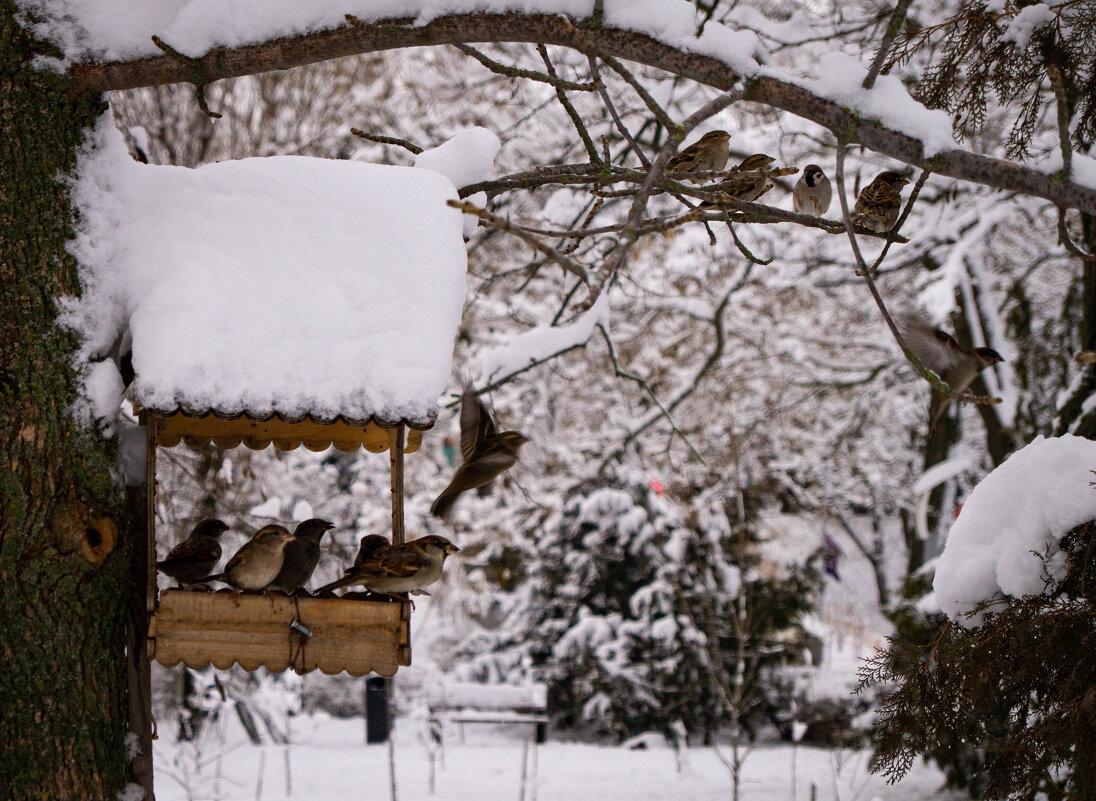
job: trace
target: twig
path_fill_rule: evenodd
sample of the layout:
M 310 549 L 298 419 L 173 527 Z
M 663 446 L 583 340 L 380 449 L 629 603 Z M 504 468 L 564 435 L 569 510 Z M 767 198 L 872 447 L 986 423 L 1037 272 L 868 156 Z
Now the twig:
M 586 127 L 584 122 L 562 88 L 557 82 L 554 87 L 557 98 L 566 111 L 582 141 L 593 164 L 601 164 L 602 160 Z M 549 73 L 553 77 L 558 77 L 551 61 L 545 45 L 539 42 L 536 47 L 544 62 Z
M 200 59 L 192 58 L 184 55 L 166 43 L 157 35 L 152 35 L 151 39 L 155 45 L 165 53 L 178 58 L 186 62 L 190 65 L 191 76 L 189 80 L 195 88 L 197 103 L 201 111 L 213 119 L 221 119 L 223 114 L 211 111 L 205 97 L 205 88 L 210 82 L 201 76 Z
M 1061 172 L 1064 179 L 1069 180 L 1072 174 L 1072 148 L 1069 132 L 1070 113 L 1068 100 L 1061 71 L 1056 63 L 1048 63 L 1046 67 L 1047 73 L 1055 95 L 1059 141 L 1063 164 Z M 1059 240 L 1065 247 L 1067 251 L 1087 261 L 1096 261 L 1096 257 L 1074 243 L 1069 233 L 1065 218 L 1066 210 L 1065 206 L 1058 205 L 1058 232 Z
M 863 82 L 862 87 L 868 90 L 872 88 L 878 75 L 882 69 L 888 54 L 905 20 L 911 0 L 899 0 L 888 22 L 882 41 L 867 75 Z
M 621 135 L 627 141 L 645 169 L 650 169 L 650 162 L 622 120 L 608 92 L 599 70 L 596 57 L 588 54 L 588 59 L 593 82 L 610 116 Z
M 466 44 L 456 43 L 452 46 L 478 61 L 494 73 L 513 78 L 523 78 L 551 85 L 559 89 L 567 89 L 575 91 L 590 92 L 595 91 L 595 85 L 591 83 L 581 83 L 560 78 L 557 74 L 550 74 L 506 65 L 492 59 L 480 51 Z
M 506 219 L 493 214 L 466 201 L 448 200 L 447 205 L 468 214 L 472 214 L 479 217 L 500 230 L 511 233 L 521 239 L 559 265 L 568 272 L 572 273 L 589 285 L 596 282 L 590 269 L 560 253 L 555 249 L 518 227 L 513 225 Z
M 357 137 L 374 142 L 384 144 L 396 145 L 405 149 L 416 155 L 421 154 L 425 149 L 409 141 L 393 137 L 376 134 L 367 133 L 357 128 L 351 128 L 350 133 Z

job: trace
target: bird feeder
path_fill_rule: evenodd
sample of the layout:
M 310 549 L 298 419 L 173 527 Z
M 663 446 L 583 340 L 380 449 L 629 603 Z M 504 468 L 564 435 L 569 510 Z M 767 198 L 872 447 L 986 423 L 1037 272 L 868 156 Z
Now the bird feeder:
M 284 452 L 302 446 L 317 452 L 332 447 L 347 453 L 362 448 L 375 453 L 390 452 L 393 544 L 404 543 L 403 506 L 403 454 L 418 450 L 425 425 L 372 420 L 320 419 L 307 415 L 292 419 L 278 414 L 265 415 L 142 409 L 139 414 L 148 431 L 147 564 L 148 649 L 150 657 L 168 668 L 181 662 L 196 669 L 211 664 L 223 670 L 235 663 L 250 671 L 262 666 L 276 673 L 291 668 L 302 673 L 317 669 L 328 674 L 338 673 L 394 675 L 399 666 L 410 665 L 410 605 L 352 598 L 319 598 L 277 595 L 241 595 L 228 590 L 205 592 L 168 589 L 156 594 L 155 552 L 155 473 L 157 449 L 176 445 L 265 448 L 271 445 Z

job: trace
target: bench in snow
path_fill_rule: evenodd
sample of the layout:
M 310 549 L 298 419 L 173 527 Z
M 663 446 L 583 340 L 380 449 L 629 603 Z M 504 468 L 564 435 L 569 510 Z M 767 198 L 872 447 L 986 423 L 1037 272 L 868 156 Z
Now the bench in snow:
M 472 723 L 499 724 L 526 724 L 535 726 L 535 742 L 539 744 L 546 741 L 548 717 L 546 713 L 547 701 L 547 686 L 543 684 L 533 684 L 524 686 L 492 685 L 469 683 L 441 683 L 428 695 L 427 704 L 431 723 L 439 725 L 450 722 L 460 725 Z

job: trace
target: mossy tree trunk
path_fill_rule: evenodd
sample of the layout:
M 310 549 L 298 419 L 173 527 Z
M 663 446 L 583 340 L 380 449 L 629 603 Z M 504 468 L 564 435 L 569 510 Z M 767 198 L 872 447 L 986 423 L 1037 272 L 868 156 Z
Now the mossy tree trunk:
M 120 517 L 122 493 L 110 474 L 114 459 L 110 442 L 76 424 L 69 410 L 78 394 L 78 375 L 72 363 L 77 337 L 56 325 L 58 296 L 79 292 L 76 263 L 64 250 L 71 233 L 71 196 L 62 178 L 73 171 L 78 146 L 105 106 L 101 98 L 70 95 L 65 77 L 31 68 L 31 58 L 45 51 L 16 24 L 11 0 L 0 0 L 0 405 L 0 785 L 5 799 L 112 799 L 126 784 L 125 622 L 129 587 L 129 544 Z

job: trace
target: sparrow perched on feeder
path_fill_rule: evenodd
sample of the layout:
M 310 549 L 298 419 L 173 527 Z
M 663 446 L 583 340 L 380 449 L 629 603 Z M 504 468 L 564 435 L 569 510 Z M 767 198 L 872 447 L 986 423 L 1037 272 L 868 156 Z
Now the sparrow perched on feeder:
M 529 440 L 515 430 L 497 433 L 488 411 L 469 384 L 462 394 L 460 423 L 461 433 L 460 448 L 463 461 L 450 483 L 431 505 L 431 513 L 445 519 L 458 496 L 467 490 L 484 486 L 517 462 L 519 448 Z
M 733 175 L 721 183 L 719 190 L 719 194 L 742 200 L 751 202 L 756 200 L 772 188 L 773 184 L 766 175 L 757 172 L 751 175 Z M 764 154 L 753 154 L 740 162 L 734 169 L 739 172 L 753 172 L 763 170 L 776 160 Z M 718 204 L 706 201 L 700 205 L 707 207 Z
M 917 315 L 909 314 L 899 319 L 898 325 L 907 346 L 918 358 L 923 366 L 935 373 L 952 389 L 958 392 L 964 392 L 981 370 L 993 364 L 1005 361 L 996 350 L 987 347 L 965 348 L 946 332 L 935 328 Z M 930 405 L 929 438 L 933 436 L 936 426 L 952 399 L 933 388 Z
M 428 595 L 424 588 L 437 581 L 441 576 L 446 557 L 461 550 L 443 536 L 430 535 L 401 544 L 385 548 L 360 560 L 356 559 L 354 565 L 346 571 L 343 577 L 317 590 L 319 594 L 350 585 L 360 585 L 370 591 L 382 594 L 405 593 Z M 362 544 L 364 548 L 369 537 L 365 537 Z M 380 545 L 374 541 L 371 546 Z M 379 535 L 371 535 L 383 540 Z M 360 548 L 359 557 L 363 554 Z
M 293 535 L 283 526 L 272 524 L 263 527 L 246 543 L 237 551 L 227 564 L 223 573 L 210 578 L 223 581 L 240 590 L 262 590 L 279 575 L 283 565 L 285 547 L 293 539 Z
M 157 562 L 157 569 L 183 585 L 200 583 L 208 579 L 211 572 L 221 558 L 222 550 L 219 540 L 220 535 L 230 527 L 219 519 L 206 519 L 197 524 L 186 540 L 175 545 L 164 560 Z
M 289 595 L 305 585 L 311 577 L 318 563 L 320 556 L 320 542 L 325 533 L 336 527 L 331 523 L 322 519 L 312 518 L 299 524 L 293 534 L 293 539 L 286 544 L 284 548 L 282 567 L 275 579 L 267 585 L 266 589 L 279 590 Z
M 901 208 L 900 190 L 910 182 L 898 172 L 884 171 L 875 177 L 869 185 L 862 189 L 855 203 L 851 221 L 856 225 L 861 226 L 878 233 L 884 233 L 892 229 L 897 221 Z
M 823 215 L 829 208 L 832 197 L 832 188 L 831 183 L 820 167 L 814 164 L 810 164 L 805 167 L 802 175 L 793 188 L 793 208 L 798 213 L 819 217 Z
M 676 154 L 668 161 L 666 171 L 672 173 L 682 172 L 717 171 L 724 170 L 728 161 L 730 133 L 722 130 L 714 130 L 703 135 L 700 139 Z
M 370 559 L 378 556 L 391 545 L 387 537 L 375 534 L 363 536 L 360 541 L 359 549 L 353 563 L 355 567 Z

